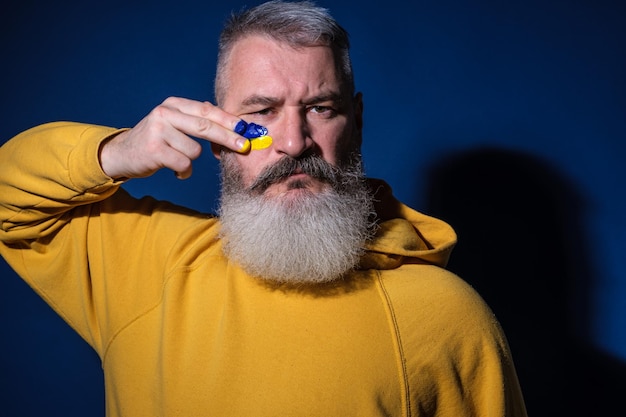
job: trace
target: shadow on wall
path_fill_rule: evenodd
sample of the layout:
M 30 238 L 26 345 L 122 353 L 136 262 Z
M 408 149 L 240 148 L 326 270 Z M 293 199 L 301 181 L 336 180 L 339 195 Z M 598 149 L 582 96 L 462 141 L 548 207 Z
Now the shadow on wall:
M 450 223 L 459 234 L 459 242 L 451 258 L 449 269 L 458 274 L 475 288 L 493 309 L 507 334 L 530 415 L 535 417 L 560 415 L 575 416 L 610 415 L 622 405 L 622 397 L 626 391 L 626 364 L 593 348 L 589 332 L 592 307 L 589 297 L 595 277 L 588 250 L 592 247 L 582 226 L 585 202 L 561 176 L 542 161 L 532 156 L 507 150 L 488 148 L 448 156 L 430 169 L 428 180 L 427 212 Z

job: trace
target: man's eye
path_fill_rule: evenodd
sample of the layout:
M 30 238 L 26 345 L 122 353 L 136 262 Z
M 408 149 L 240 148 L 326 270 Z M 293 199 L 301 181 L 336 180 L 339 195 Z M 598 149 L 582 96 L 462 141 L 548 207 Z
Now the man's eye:
M 326 117 L 330 117 L 334 116 L 336 112 L 335 112 L 333 108 L 326 106 L 311 106 L 309 110 L 310 112 L 321 115 Z
M 269 115 L 272 111 L 272 109 L 270 108 L 266 108 L 258 111 L 253 112 L 252 114 L 263 115 Z

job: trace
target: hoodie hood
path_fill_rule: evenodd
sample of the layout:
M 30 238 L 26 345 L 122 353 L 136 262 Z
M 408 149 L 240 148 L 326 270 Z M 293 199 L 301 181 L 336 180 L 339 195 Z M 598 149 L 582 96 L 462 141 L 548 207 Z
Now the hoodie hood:
M 362 257 L 359 269 L 392 269 L 407 263 L 425 263 L 445 267 L 457 240 L 456 234 L 450 225 L 441 220 L 420 213 L 399 202 L 393 195 L 390 186 L 381 180 L 372 179 L 368 180 L 374 195 L 376 212 L 379 226 L 376 235 L 366 246 L 366 254 Z

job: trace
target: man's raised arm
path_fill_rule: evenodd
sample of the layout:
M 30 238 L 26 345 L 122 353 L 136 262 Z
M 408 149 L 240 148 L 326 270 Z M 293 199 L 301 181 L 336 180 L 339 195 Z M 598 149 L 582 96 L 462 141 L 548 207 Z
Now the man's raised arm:
M 9 141 L 0 148 L 0 240 L 34 239 L 56 230 L 56 220 L 64 213 L 76 206 L 99 201 L 114 193 L 122 180 L 149 176 L 161 168 L 171 169 L 182 179 L 192 174 L 192 161 L 200 156 L 201 148 L 198 140 L 206 140 L 217 146 L 221 146 L 245 153 L 249 147 L 249 141 L 233 131 L 240 119 L 223 111 L 210 103 L 171 97 L 155 108 L 132 129 L 121 129 L 67 122 L 49 123 L 27 130 Z

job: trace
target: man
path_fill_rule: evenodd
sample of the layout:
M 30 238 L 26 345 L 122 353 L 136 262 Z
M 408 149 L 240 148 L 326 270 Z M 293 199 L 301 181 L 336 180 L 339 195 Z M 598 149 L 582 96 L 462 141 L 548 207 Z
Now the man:
M 354 90 L 347 34 L 325 11 L 309 3 L 269 2 L 232 17 L 221 36 L 215 87 L 216 104 L 169 97 L 131 130 L 71 123 L 54 123 L 36 127 L 7 142 L 0 150 L 0 252 L 13 267 L 101 356 L 105 377 L 107 416 L 239 416 L 243 415 L 364 416 L 524 416 L 525 409 L 505 337 L 486 304 L 466 283 L 443 269 L 456 239 L 449 225 L 418 213 L 396 201 L 384 182 L 364 179 L 359 153 L 362 123 L 362 96 Z M 200 155 L 200 140 L 208 140 L 222 167 L 223 188 L 218 218 L 147 198 L 136 200 L 119 187 L 125 181 L 150 175 L 162 168 L 174 170 L 181 179 L 191 176 L 192 161 Z M 264 147 L 241 135 L 253 123 L 267 130 Z

